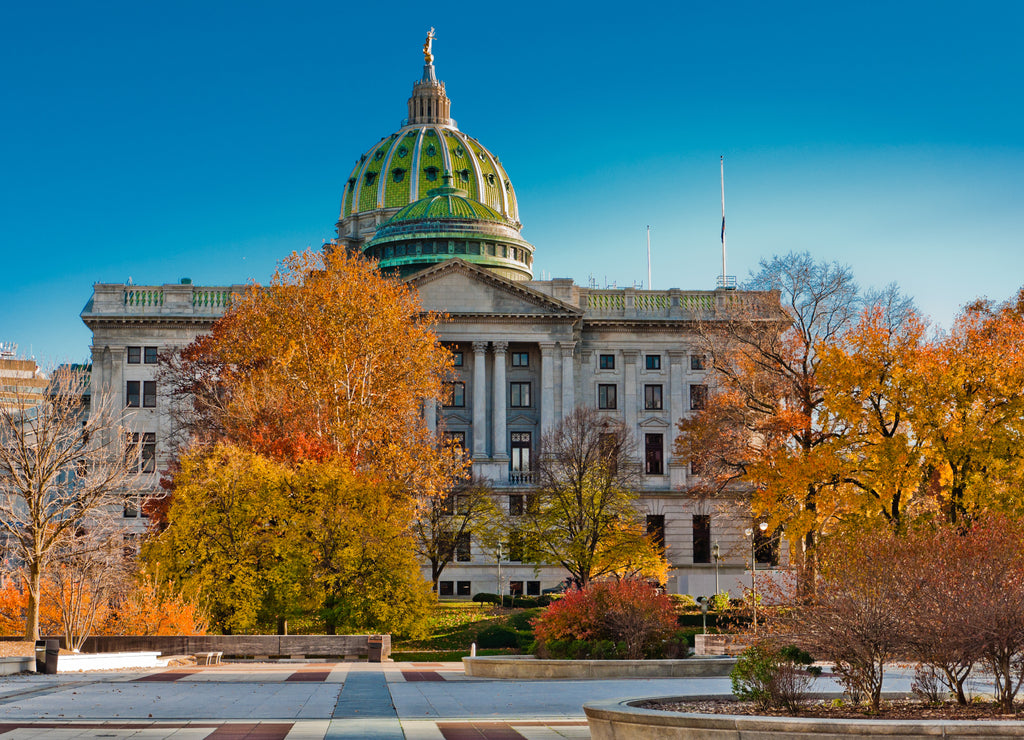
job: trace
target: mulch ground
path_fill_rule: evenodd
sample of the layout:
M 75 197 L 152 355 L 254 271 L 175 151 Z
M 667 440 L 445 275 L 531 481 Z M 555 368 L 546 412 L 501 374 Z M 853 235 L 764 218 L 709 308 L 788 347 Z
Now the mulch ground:
M 29 641 L 0 641 L 0 657 L 35 657 L 35 647 L 33 642 Z M 59 654 L 69 655 L 73 654 L 72 651 L 62 648 Z
M 872 712 L 868 706 L 855 706 L 845 702 L 841 703 L 832 701 L 808 702 L 797 715 L 781 710 L 760 710 L 755 703 L 729 700 L 705 700 L 703 701 L 669 702 L 664 703 L 651 701 L 637 704 L 641 708 L 692 713 L 772 716 L 785 717 L 791 716 L 815 718 L 847 719 L 936 720 L 1018 720 L 1024 716 L 1020 714 L 1002 714 L 996 706 L 989 702 L 973 702 L 965 706 L 949 703 L 929 705 L 910 700 L 884 701 L 879 712 Z

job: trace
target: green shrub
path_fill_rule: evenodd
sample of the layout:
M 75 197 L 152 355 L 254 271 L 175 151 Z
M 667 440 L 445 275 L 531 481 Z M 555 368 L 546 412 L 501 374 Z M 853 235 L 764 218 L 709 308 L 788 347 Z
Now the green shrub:
M 740 656 L 730 675 L 733 693 L 739 700 L 755 702 L 762 710 L 772 707 L 784 708 L 789 711 L 796 711 L 805 700 L 812 678 L 820 674 L 821 670 L 812 666 L 813 660 L 808 653 L 792 645 L 778 648 L 762 643 L 747 648 Z
M 485 628 L 479 633 L 476 640 L 478 647 L 491 649 L 494 648 L 517 648 L 519 645 L 519 636 L 514 629 L 503 625 L 493 625 Z
M 501 600 L 499 596 L 495 594 L 484 592 L 475 594 L 472 598 L 472 602 L 498 604 Z
M 528 631 L 532 632 L 533 628 L 531 623 L 533 619 L 543 611 L 539 608 L 530 608 L 511 615 L 508 622 L 515 630 Z
M 730 598 L 728 592 L 720 592 L 711 597 L 712 607 L 716 612 L 724 612 L 730 608 Z
M 694 597 L 688 594 L 671 594 L 670 597 L 677 609 L 692 609 L 697 607 L 698 605 Z

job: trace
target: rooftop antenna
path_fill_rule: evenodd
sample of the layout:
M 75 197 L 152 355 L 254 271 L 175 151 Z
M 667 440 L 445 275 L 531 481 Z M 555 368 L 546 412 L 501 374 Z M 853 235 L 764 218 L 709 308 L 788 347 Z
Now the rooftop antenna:
M 650 225 L 647 225 L 647 251 L 648 273 L 648 278 L 647 285 L 649 290 L 653 289 L 651 275 L 651 257 L 650 234 Z
M 726 232 L 725 209 L 724 174 L 724 155 L 720 155 L 721 188 L 722 215 L 721 230 L 722 256 L 722 273 L 717 282 L 719 288 L 728 289 L 736 289 L 736 277 L 727 275 L 726 252 Z

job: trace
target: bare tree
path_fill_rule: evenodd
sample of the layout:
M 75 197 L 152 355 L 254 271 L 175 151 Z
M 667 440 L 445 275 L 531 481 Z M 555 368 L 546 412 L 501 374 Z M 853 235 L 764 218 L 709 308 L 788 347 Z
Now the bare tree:
M 422 504 L 420 513 L 413 525 L 414 542 L 418 554 L 430 563 L 433 591 L 437 593 L 439 579 L 446 566 L 457 558 L 461 542 L 467 545 L 471 534 L 479 535 L 495 526 L 498 519 L 498 512 L 493 499 L 493 490 L 481 480 L 466 479 L 453 487 L 447 496 L 430 498 Z
M 49 600 L 56 605 L 61 621 L 66 647 L 78 651 L 86 639 L 106 616 L 110 606 L 127 588 L 133 574 L 134 559 L 124 551 L 124 528 L 111 512 L 95 512 L 86 525 L 54 552 L 48 578 L 42 588 Z
M 639 471 L 634 444 L 628 429 L 620 419 L 606 418 L 593 409 L 577 407 L 549 434 L 542 438 L 537 468 L 538 482 L 535 500 L 524 508 L 526 546 L 540 561 L 562 564 L 578 586 L 585 586 L 594 578 L 612 574 L 641 562 L 661 565 L 665 562 L 656 543 L 648 537 L 636 505 Z
M 88 400 L 89 374 L 82 370 L 65 366 L 54 372 L 42 402 L 16 395 L 10 403 L 0 406 L 0 532 L 4 537 L 9 558 L 20 571 L 29 593 L 24 636 L 29 640 L 38 640 L 40 587 L 59 550 L 87 526 L 90 518 L 108 508 L 120 508 L 122 492 L 131 488 L 137 477 L 138 456 L 111 396 L 98 393 Z

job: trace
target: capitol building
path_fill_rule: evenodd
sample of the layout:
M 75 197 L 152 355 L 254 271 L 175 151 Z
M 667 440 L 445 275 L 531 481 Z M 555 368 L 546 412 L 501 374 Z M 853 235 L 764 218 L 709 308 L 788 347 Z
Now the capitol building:
M 667 587 L 670 593 L 713 594 L 717 587 L 737 593 L 750 579 L 751 542 L 744 533 L 750 522 L 741 501 L 706 500 L 689 492 L 699 471 L 672 453 L 677 421 L 703 405 L 708 387 L 704 358 L 695 339 L 696 321 L 713 321 L 739 293 L 729 290 L 602 288 L 578 285 L 571 279 L 534 280 L 535 253 L 552 247 L 525 240 L 515 189 L 499 157 L 456 125 L 444 83 L 437 79 L 429 35 L 421 77 L 414 84 L 402 125 L 360 155 L 343 187 L 335 237 L 324 248 L 353 250 L 379 261 L 380 269 L 398 273 L 418 291 L 423 308 L 448 315 L 435 333 L 453 354 L 456 376 L 443 406 L 425 408 L 427 424 L 460 441 L 472 459 L 473 474 L 490 482 L 501 505 L 513 513 L 533 484 L 534 453 L 541 438 L 578 405 L 624 422 L 634 435 L 641 477 L 638 503 L 649 530 L 664 542 L 670 569 Z M 92 333 L 93 384 L 122 394 L 140 450 L 145 487 L 126 495 L 123 515 L 144 529 L 140 498 L 158 491 L 158 480 L 172 457 L 169 401 L 157 383 L 157 354 L 186 346 L 221 316 L 244 285 L 198 286 L 184 280 L 176 284 L 144 286 L 96 283 L 81 316 Z M 440 596 L 460 598 L 498 590 L 498 565 L 470 539 L 441 574 Z M 500 568 L 501 590 L 534 595 L 561 582 L 566 574 L 558 567 L 503 561 Z

